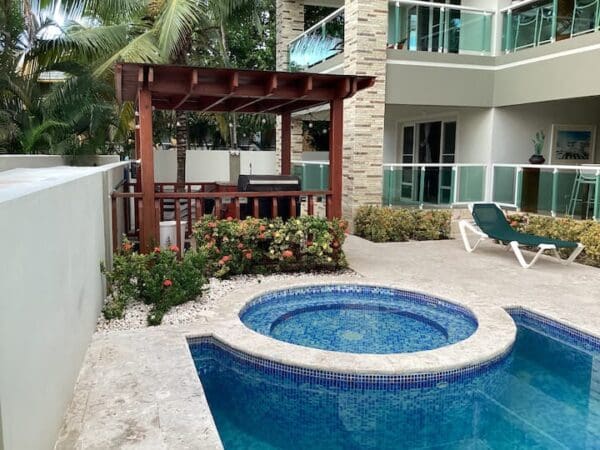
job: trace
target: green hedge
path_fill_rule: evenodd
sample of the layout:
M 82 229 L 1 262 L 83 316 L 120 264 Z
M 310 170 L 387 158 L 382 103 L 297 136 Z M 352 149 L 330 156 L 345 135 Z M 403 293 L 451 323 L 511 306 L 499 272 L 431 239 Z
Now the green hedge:
M 587 220 L 579 220 L 564 218 L 557 219 L 552 217 L 520 214 L 512 214 L 507 216 L 513 228 L 523 232 L 558 239 L 580 242 L 586 247 L 578 258 L 578 262 L 598 267 L 600 267 L 600 223 L 595 221 Z
M 294 271 L 301 272 L 320 270 L 337 270 L 347 266 L 342 247 L 347 226 L 346 222 L 339 220 L 328 221 L 322 218 L 306 216 L 285 221 L 278 219 L 271 220 L 250 218 L 243 220 L 217 220 L 213 217 L 207 215 L 195 225 L 195 235 L 198 246 L 198 251 L 205 255 L 210 273 L 219 278 L 237 274 L 288 272 Z
M 373 206 L 362 206 L 357 212 L 354 223 L 354 231 L 356 235 L 375 242 L 401 242 L 411 240 L 436 240 L 449 239 L 451 231 L 451 212 L 447 210 L 433 210 L 401 209 Z

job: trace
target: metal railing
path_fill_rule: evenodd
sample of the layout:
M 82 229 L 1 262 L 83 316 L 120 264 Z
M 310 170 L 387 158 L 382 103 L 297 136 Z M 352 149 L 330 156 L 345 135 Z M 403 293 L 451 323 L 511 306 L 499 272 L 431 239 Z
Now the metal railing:
M 383 204 L 389 206 L 411 205 L 421 207 L 446 207 L 461 204 L 484 201 L 486 193 L 487 165 L 477 164 L 433 163 L 429 164 L 383 164 L 384 173 Z
M 338 9 L 314 25 L 292 40 L 288 45 L 288 65 L 290 71 L 296 71 L 308 69 L 343 52 L 344 50 L 344 13 L 345 9 L 343 6 Z
M 493 31 L 493 26 L 495 11 L 465 6 L 414 0 L 389 1 L 390 27 L 388 33 L 388 47 L 413 51 L 421 51 L 447 53 L 478 54 L 488 55 L 492 53 Z
M 503 26 L 502 47 L 504 52 L 508 53 L 534 47 L 577 36 L 581 34 L 598 31 L 600 27 L 600 2 L 595 0 L 589 1 L 574 0 L 571 4 L 557 0 L 526 0 L 501 9 Z

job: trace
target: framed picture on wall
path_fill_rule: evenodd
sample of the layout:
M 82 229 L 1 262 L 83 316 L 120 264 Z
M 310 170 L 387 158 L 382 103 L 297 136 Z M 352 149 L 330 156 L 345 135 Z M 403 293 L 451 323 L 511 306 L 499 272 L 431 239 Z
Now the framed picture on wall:
M 551 155 L 551 164 L 577 165 L 582 164 L 594 163 L 595 152 L 596 126 L 592 125 L 552 125 Z

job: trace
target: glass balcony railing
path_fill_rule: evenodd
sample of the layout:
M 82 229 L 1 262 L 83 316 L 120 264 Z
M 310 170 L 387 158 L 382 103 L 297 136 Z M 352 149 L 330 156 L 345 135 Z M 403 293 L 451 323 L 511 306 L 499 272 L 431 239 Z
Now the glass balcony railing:
M 472 164 L 385 164 L 383 183 L 383 206 L 450 207 L 475 202 L 492 201 L 509 208 L 545 215 L 573 217 L 600 221 L 600 165 L 576 166 L 548 165 L 495 164 L 491 166 Z M 488 189 L 488 173 L 491 177 Z
M 564 216 L 600 220 L 600 166 L 515 165 L 503 164 L 494 164 L 492 170 L 493 175 L 492 190 L 492 200 L 500 204 L 518 209 L 522 211 L 555 216 Z
M 492 30 L 494 11 L 464 6 L 432 2 L 412 0 L 390 1 L 389 8 L 389 18 L 388 47 L 413 51 L 491 55 L 492 49 Z
M 294 39 L 288 46 L 289 70 L 294 71 L 306 70 L 318 64 L 343 52 L 344 50 L 344 7 L 341 7 Z
M 472 202 L 480 202 L 485 200 L 487 166 L 470 164 L 384 164 L 384 172 L 383 205 L 392 206 L 447 207 L 457 204 L 464 204 Z
M 501 9 L 503 23 L 502 48 L 507 53 L 513 52 L 542 45 L 569 38 L 582 34 L 597 31 L 600 27 L 600 2 L 596 0 L 527 0 Z
M 299 176 L 302 182 L 302 191 L 312 191 L 329 190 L 329 161 L 318 161 L 298 162 L 294 161 L 292 164 L 292 175 Z

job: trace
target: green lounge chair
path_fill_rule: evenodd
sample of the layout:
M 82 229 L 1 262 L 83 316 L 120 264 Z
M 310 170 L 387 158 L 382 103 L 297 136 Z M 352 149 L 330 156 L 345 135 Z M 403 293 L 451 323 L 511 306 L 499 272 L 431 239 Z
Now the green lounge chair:
M 459 227 L 465 248 L 469 253 L 473 252 L 482 241 L 489 238 L 498 241 L 513 251 L 517 259 L 523 268 L 531 268 L 545 251 L 550 250 L 559 261 L 566 265 L 571 264 L 584 248 L 582 244 L 575 242 L 558 240 L 519 232 L 513 229 L 508 222 L 502 210 L 495 203 L 478 203 L 469 206 L 473 217 L 473 221 L 463 220 L 459 222 Z M 519 246 L 536 247 L 538 250 L 531 262 L 527 263 Z M 470 244 L 467 235 L 467 229 L 479 236 L 479 240 L 474 245 Z M 559 249 L 571 248 L 573 251 L 567 260 L 560 258 Z

